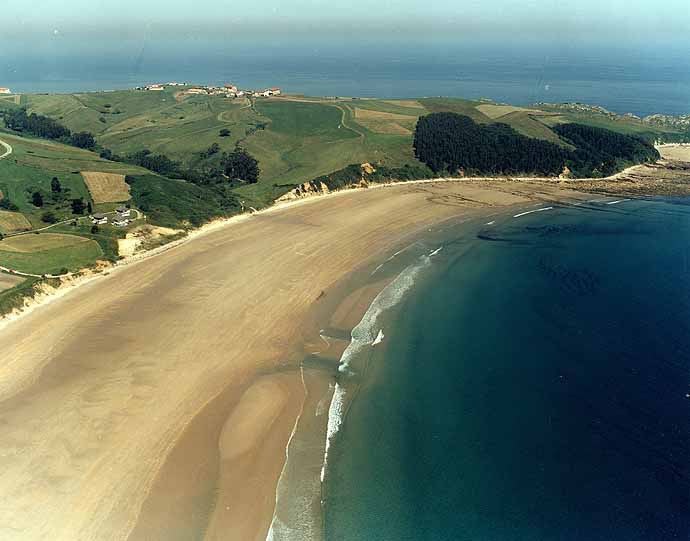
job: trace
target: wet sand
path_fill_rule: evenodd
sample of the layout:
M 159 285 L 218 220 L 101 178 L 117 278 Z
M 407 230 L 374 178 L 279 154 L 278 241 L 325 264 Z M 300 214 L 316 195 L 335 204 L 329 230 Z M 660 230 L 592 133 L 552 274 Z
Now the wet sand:
M 299 362 L 319 338 L 311 314 L 327 301 L 332 287 L 354 269 L 388 255 L 411 237 L 448 218 L 480 213 L 497 206 L 572 196 L 556 187 L 520 182 L 476 182 L 404 185 L 313 199 L 215 230 L 161 254 L 112 271 L 109 276 L 88 283 L 7 325 L 0 333 L 0 540 L 264 539 L 271 520 L 278 478 L 285 461 L 285 449 L 305 397 Z M 365 299 L 359 297 L 342 310 L 354 322 L 354 311 L 367 309 Z

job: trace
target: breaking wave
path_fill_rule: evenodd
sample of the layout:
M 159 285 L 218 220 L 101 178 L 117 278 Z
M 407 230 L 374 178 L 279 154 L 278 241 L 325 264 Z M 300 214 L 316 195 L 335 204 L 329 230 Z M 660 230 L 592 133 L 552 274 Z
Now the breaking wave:
M 351 341 L 343 353 L 338 368 L 341 373 L 352 375 L 351 362 L 353 358 L 365 348 L 374 345 L 379 335 L 376 331 L 377 320 L 382 313 L 399 303 L 407 291 L 412 287 L 419 272 L 430 264 L 431 256 L 440 252 L 440 248 L 430 254 L 421 256 L 418 261 L 406 268 L 376 296 L 361 320 L 351 333 Z M 343 421 L 346 407 L 346 389 L 341 383 L 336 383 L 329 409 L 325 450 L 323 463 L 321 471 L 321 482 L 324 482 L 328 461 L 329 449 L 333 438 L 339 431 Z

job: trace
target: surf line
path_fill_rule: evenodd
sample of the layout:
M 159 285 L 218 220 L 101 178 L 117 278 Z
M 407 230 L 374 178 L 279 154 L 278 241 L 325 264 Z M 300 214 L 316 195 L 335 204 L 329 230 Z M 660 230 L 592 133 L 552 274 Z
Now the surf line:
M 620 199 L 622 200 L 617 200 L 608 202 L 605 204 L 610 205 L 611 205 L 627 201 L 631 200 L 629 199 Z
M 382 329 L 380 329 L 375 339 L 372 343 L 372 346 L 374 346 L 381 343 L 383 340 L 385 336 Z
M 399 250 L 392 255 L 382 263 L 377 266 L 371 274 L 370 276 L 372 276 L 377 272 L 388 262 L 392 260 L 397 256 L 410 248 L 418 243 L 418 241 L 415 241 L 415 242 Z
M 537 209 L 528 211 L 514 215 L 513 218 L 517 218 L 526 215 L 537 212 L 545 211 L 554 209 L 552 208 L 554 207 L 545 207 Z

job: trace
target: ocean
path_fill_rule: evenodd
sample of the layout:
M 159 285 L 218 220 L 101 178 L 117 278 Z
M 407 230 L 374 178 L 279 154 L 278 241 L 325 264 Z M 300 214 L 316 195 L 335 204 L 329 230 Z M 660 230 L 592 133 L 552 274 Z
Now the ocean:
M 34 41 L 29 51 L 20 43 L 9 42 L 4 45 L 0 73 L 0 85 L 21 93 L 61 93 L 123 89 L 154 82 L 187 81 L 199 84 L 218 84 L 232 82 L 243 88 L 281 87 L 287 92 L 319 96 L 345 96 L 398 98 L 445 96 L 473 99 L 485 98 L 524 106 L 538 102 L 579 102 L 602 106 L 617 113 L 631 113 L 642 116 L 657 113 L 690 114 L 690 72 L 687 68 L 688 42 L 663 44 L 656 40 L 650 43 L 624 44 L 618 42 L 586 43 L 566 39 L 528 40 L 523 37 L 511 41 L 467 39 L 448 37 L 386 41 L 363 38 L 348 40 L 309 40 L 295 41 L 236 39 L 150 39 L 144 34 L 138 39 L 81 41 L 60 35 Z
M 375 270 L 372 280 L 380 273 L 396 277 L 376 299 L 353 333 L 338 373 L 334 401 L 330 406 L 328 456 L 320 498 L 325 540 L 617 541 L 688 540 L 690 530 L 690 199 L 618 200 L 602 197 L 588 202 L 524 208 L 435 229 Z

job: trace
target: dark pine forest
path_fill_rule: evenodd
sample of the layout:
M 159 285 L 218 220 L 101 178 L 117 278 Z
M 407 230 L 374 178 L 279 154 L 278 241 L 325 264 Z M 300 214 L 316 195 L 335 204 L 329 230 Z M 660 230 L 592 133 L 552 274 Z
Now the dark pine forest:
M 419 118 L 414 139 L 415 156 L 435 173 L 474 175 L 519 175 L 558 176 L 568 167 L 572 175 L 579 177 L 599 177 L 611 175 L 628 165 L 658 160 L 658 151 L 649 143 L 641 138 L 621 134 L 604 129 L 571 123 L 556 126 L 551 129 L 573 149 L 550 142 L 522 135 L 506 124 L 496 123 L 485 125 L 476 123 L 469 117 L 453 113 L 433 113 Z

